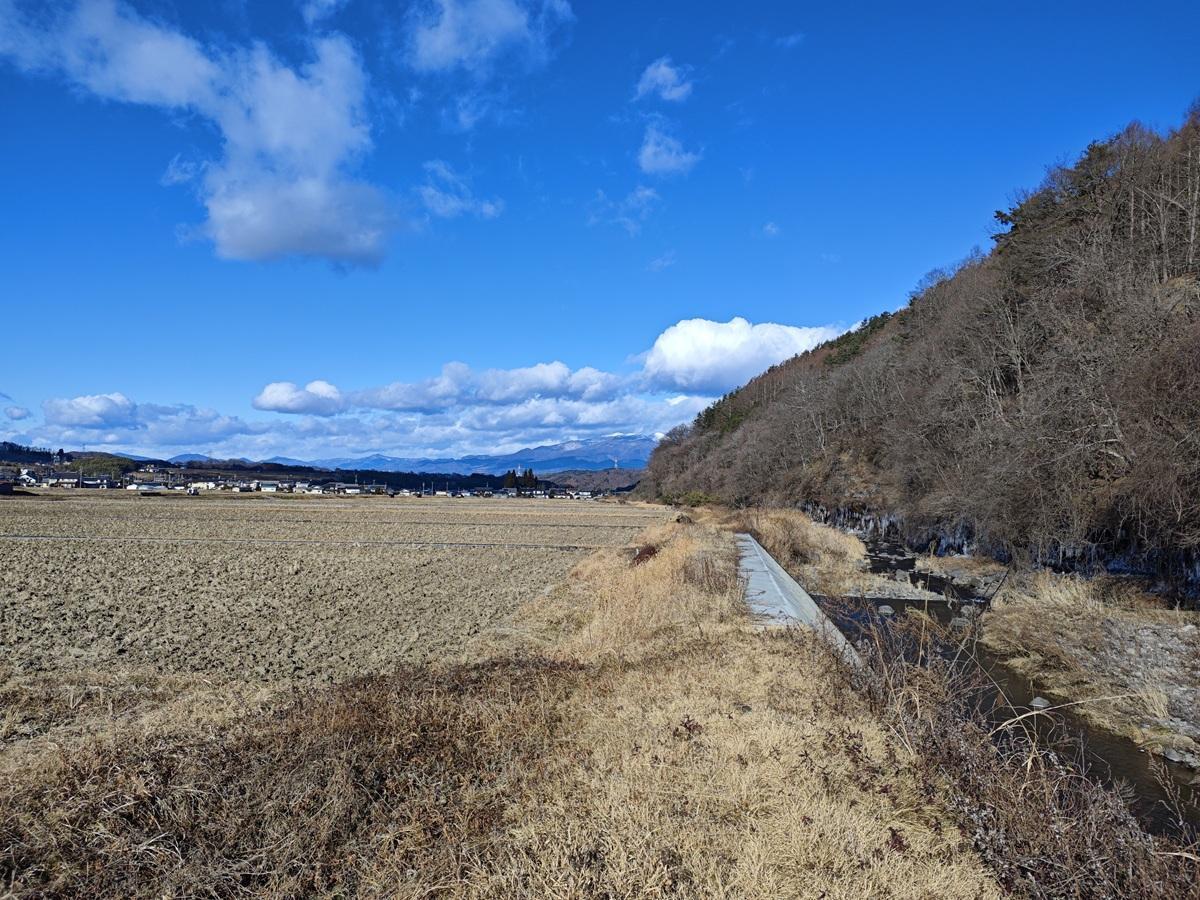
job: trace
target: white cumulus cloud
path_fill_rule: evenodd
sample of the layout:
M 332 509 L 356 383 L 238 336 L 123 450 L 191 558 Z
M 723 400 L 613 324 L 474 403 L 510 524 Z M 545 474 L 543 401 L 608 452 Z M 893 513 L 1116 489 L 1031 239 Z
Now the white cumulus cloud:
M 416 382 L 394 382 L 384 386 L 358 391 L 353 394 L 354 405 L 364 408 L 432 413 L 446 410 L 468 391 L 473 380 L 473 374 L 468 366 L 459 362 L 452 362 L 443 366 L 439 376 Z
M 137 405 L 121 392 L 79 396 L 72 398 L 53 398 L 42 403 L 43 416 L 47 424 L 88 428 L 101 428 L 132 425 L 136 422 Z
M 650 95 L 656 95 L 664 100 L 677 102 L 685 100 L 693 90 L 689 67 L 673 64 L 669 56 L 664 56 L 651 63 L 643 72 L 636 87 L 635 99 L 640 99 Z
M 680 141 L 666 132 L 658 124 L 652 124 L 647 127 L 641 147 L 638 154 L 638 164 L 643 173 L 651 175 L 675 175 L 688 173 L 701 158 L 700 153 L 686 150 Z
M 260 261 L 294 255 L 323 258 L 342 264 L 377 264 L 396 224 L 383 191 L 353 176 L 353 166 L 372 146 L 366 106 L 367 77 L 353 45 L 342 35 L 308 36 L 308 61 L 296 67 L 283 63 L 261 42 L 245 46 L 212 46 L 140 16 L 137 12 L 112 0 L 86 0 L 36 16 L 22 14 L 12 2 L 0 2 L 0 54 L 28 72 L 60 75 L 101 98 L 158 107 L 175 114 L 191 114 L 213 123 L 221 133 L 224 157 L 198 168 L 172 161 L 163 180 L 171 184 L 189 180 L 202 168 L 199 196 L 208 213 L 207 221 L 192 232 L 211 239 L 220 257 Z
M 9 420 L 16 421 L 26 419 L 31 415 L 31 411 L 27 408 L 20 406 L 12 405 L 4 408 L 4 413 Z
M 507 404 L 524 402 L 531 398 L 551 398 L 570 397 L 591 401 L 612 397 L 619 386 L 620 380 L 617 376 L 589 367 L 573 371 L 560 360 L 531 366 L 504 370 L 493 369 L 482 372 L 477 381 L 473 396 L 479 402 L 493 404 Z
M 107 448 L 167 456 L 184 451 L 262 458 L 277 454 L 310 459 L 377 452 L 409 456 L 454 456 L 614 434 L 656 434 L 689 420 L 721 394 L 740 385 L 767 368 L 842 332 L 838 326 L 802 327 L 773 323 L 752 323 L 739 316 L 726 322 L 698 319 L 681 320 L 660 333 L 637 363 L 621 373 L 588 366 L 574 368 L 559 359 L 511 368 L 474 369 L 462 362 L 447 363 L 432 377 L 349 391 L 320 378 L 302 385 L 289 381 L 270 382 L 251 400 L 256 409 L 275 414 L 248 421 L 204 407 L 135 401 L 121 391 L 46 400 L 42 405 L 44 425 L 0 427 L 0 437 L 45 446 Z
M 345 392 L 322 380 L 300 387 L 288 381 L 268 385 L 253 402 L 257 408 L 295 414 L 276 426 L 299 442 L 350 442 L 395 453 L 397 445 L 411 456 L 418 442 L 435 443 L 456 455 L 501 446 L 528 446 L 562 440 L 567 436 L 620 432 L 653 434 L 690 420 L 717 396 L 740 385 L 766 369 L 843 332 L 839 326 L 801 327 L 772 323 L 753 324 L 739 316 L 725 323 L 698 318 L 680 321 L 663 331 L 641 357 L 641 370 L 621 374 L 587 366 L 574 369 L 559 360 L 512 368 L 475 370 L 461 362 L 447 363 L 436 377 Z
M 327 416 L 343 411 L 347 406 L 347 401 L 337 387 L 323 380 L 314 380 L 302 387 L 290 382 L 276 382 L 266 385 L 252 401 L 252 405 L 257 409 L 269 411 Z
M 718 322 L 699 318 L 680 321 L 660 334 L 645 358 L 644 371 L 648 384 L 663 390 L 676 389 L 687 391 L 721 393 L 740 385 L 771 366 L 790 358 L 840 334 L 844 330 L 835 326 L 801 327 L 771 323 L 753 324 L 740 316 L 726 322 Z

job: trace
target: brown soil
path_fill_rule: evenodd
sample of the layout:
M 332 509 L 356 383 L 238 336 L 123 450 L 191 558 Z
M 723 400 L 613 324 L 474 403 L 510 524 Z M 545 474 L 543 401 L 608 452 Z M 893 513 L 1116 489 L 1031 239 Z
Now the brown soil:
M 664 518 L 663 510 L 558 502 L 295 498 L 283 502 L 235 497 L 155 498 L 82 492 L 56 503 L 4 502 L 0 507 L 0 766 L 28 755 L 30 741 L 71 740 L 124 723 L 161 724 L 194 718 L 224 721 L 282 691 L 395 670 L 406 664 L 466 658 L 472 642 L 561 578 L 590 551 L 562 546 L 625 546 L 645 524 Z M 434 544 L 511 543 L 520 546 L 418 546 L 382 543 L 397 540 Z

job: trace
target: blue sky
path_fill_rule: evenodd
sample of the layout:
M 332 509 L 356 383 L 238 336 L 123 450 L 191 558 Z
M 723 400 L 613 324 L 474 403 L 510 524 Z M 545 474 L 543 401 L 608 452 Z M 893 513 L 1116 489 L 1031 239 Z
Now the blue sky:
M 60 3 L 0 1 L 0 288 L 10 332 L 0 357 L 0 437 L 43 445 L 261 456 L 478 452 L 611 433 L 653 433 L 690 418 L 716 394 L 874 312 L 897 308 L 923 273 L 987 245 L 992 213 L 1058 163 L 1135 119 L 1167 130 L 1200 92 L 1200 6 L 1165 2 L 1131 15 L 1127 4 L 818 4 L 503 0 Z

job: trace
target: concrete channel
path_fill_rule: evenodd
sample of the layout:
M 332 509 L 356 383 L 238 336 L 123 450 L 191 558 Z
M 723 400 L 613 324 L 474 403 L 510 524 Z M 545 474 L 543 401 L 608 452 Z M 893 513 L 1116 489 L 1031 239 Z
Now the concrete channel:
M 799 625 L 811 628 L 834 647 L 847 661 L 859 667 L 863 664 L 856 650 L 810 596 L 751 535 L 739 532 L 736 536 L 740 560 L 740 574 L 745 584 L 745 598 L 752 616 L 760 627 L 786 627 Z

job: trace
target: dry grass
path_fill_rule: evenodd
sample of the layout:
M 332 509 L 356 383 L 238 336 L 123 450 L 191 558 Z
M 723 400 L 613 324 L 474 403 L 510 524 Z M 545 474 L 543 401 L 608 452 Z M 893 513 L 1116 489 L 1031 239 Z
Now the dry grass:
M 507 862 L 491 875 L 502 896 L 607 897 L 660 896 L 705 897 L 975 897 L 995 895 L 991 879 L 952 827 L 945 827 L 935 805 L 920 799 L 911 764 L 851 690 L 826 690 L 828 659 L 808 632 L 764 634 L 751 630 L 743 614 L 731 534 L 703 525 L 668 525 L 642 535 L 642 545 L 658 548 L 639 565 L 613 551 L 601 551 L 579 565 L 566 584 L 521 611 L 522 630 L 508 634 L 508 641 L 587 665 L 587 678 L 562 704 L 573 737 L 533 796 L 514 814 L 523 824 L 510 833 Z
M 860 539 L 837 529 L 817 523 L 798 510 L 780 509 L 745 509 L 733 511 L 706 511 L 709 520 L 726 528 L 751 534 L 782 565 L 812 593 L 834 596 L 866 593 L 877 578 L 866 571 L 866 547 Z
M 931 553 L 918 557 L 917 566 L 919 570 L 950 578 L 984 579 L 1003 576 L 1008 569 L 1006 565 L 984 556 L 962 555 L 938 556 Z
M 4 782 L 0 797 L 0 880 L 18 896 L 83 897 L 186 896 L 424 896 L 471 880 L 490 851 L 513 798 L 553 753 L 557 699 L 574 684 L 575 674 L 560 665 L 532 661 L 451 668 L 441 672 L 415 669 L 389 678 L 375 677 L 310 694 L 277 714 L 249 717 L 215 735 L 101 744 L 57 758 L 40 776 Z
M 1087 701 L 1074 708 L 1096 725 L 1123 734 L 1157 749 L 1168 745 L 1191 753 L 1200 749 L 1194 740 L 1182 735 L 1172 736 L 1162 723 L 1171 718 L 1200 727 L 1200 695 L 1197 691 L 1200 667 L 1200 614 L 1170 609 L 1129 581 L 1113 578 L 1093 578 L 1038 572 L 1022 578 L 1004 589 L 983 621 L 983 642 L 1006 657 L 1010 665 L 1054 695 L 1068 701 Z
M 741 634 L 695 638 L 667 653 L 632 666 L 608 664 L 568 700 L 567 709 L 576 729 L 577 760 L 563 759 L 524 814 L 524 825 L 512 834 L 513 869 L 504 874 L 504 894 L 522 895 L 521 884 L 537 885 L 531 896 L 582 897 L 995 897 L 990 875 L 933 804 L 922 799 L 909 762 L 853 694 L 818 691 L 825 659 L 806 634 Z
M 643 658 L 679 641 L 681 637 L 713 636 L 742 627 L 742 603 L 735 547 L 725 536 L 700 528 L 665 525 L 646 530 L 638 540 L 642 548 L 656 548 L 636 566 L 622 550 L 599 551 L 578 564 L 567 581 L 546 597 L 522 607 L 516 619 L 530 628 L 557 658 L 593 661 L 612 659 L 623 661 Z
M 46 760 L 94 744 L 137 740 L 148 735 L 195 734 L 201 730 L 217 729 L 247 714 L 264 710 L 278 699 L 282 689 L 278 685 L 191 676 L 163 675 L 153 671 L 128 668 L 119 672 L 88 670 L 20 675 L 0 669 L 0 772 L 18 772 L 23 766 L 44 764 Z

